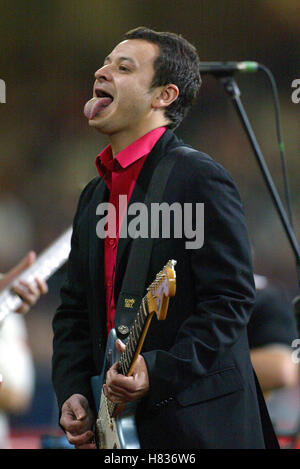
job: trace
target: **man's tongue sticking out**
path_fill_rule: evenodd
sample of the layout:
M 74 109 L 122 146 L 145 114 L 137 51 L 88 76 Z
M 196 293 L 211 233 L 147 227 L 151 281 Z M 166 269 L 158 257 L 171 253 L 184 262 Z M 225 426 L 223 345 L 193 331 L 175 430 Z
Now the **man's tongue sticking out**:
M 89 120 L 94 118 L 98 112 L 99 112 L 104 108 L 110 105 L 112 101 L 112 98 L 108 97 L 103 97 L 97 98 L 99 97 L 94 97 L 86 103 L 84 107 L 84 114 Z

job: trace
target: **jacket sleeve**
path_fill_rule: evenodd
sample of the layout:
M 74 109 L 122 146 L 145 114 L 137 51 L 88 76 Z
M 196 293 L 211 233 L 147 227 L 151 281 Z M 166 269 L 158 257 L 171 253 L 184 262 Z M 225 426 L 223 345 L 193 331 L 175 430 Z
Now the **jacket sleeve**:
M 53 340 L 52 373 L 52 379 L 57 398 L 59 409 L 60 409 L 65 400 L 75 393 L 79 393 L 85 395 L 92 403 L 92 396 L 89 382 L 92 371 L 92 349 L 86 297 L 87 293 L 85 287 L 83 268 L 83 257 L 82 253 L 86 247 L 80 245 L 79 240 L 79 230 L 78 228 L 81 214 L 86 206 L 89 195 L 93 189 L 95 180 L 92 180 L 83 191 L 80 197 L 73 223 L 73 231 L 71 241 L 71 249 L 67 265 L 67 278 L 61 289 L 61 303 L 57 310 L 52 323 L 54 335 Z
M 143 353 L 149 375 L 150 388 L 149 399 L 151 404 L 176 395 L 197 380 L 205 375 L 222 355 L 227 350 L 235 344 L 246 327 L 250 316 L 250 310 L 255 298 L 254 282 L 248 237 L 242 206 L 238 192 L 231 177 L 224 168 L 209 157 L 200 157 L 196 154 L 183 157 L 180 166 L 181 182 L 185 187 L 185 201 L 194 204 L 198 202 L 204 203 L 204 245 L 198 249 L 185 249 L 183 255 L 188 256 L 192 281 L 191 288 L 195 289 L 195 309 L 183 322 L 178 331 L 174 344 L 168 351 L 156 350 Z M 192 222 L 196 226 L 194 209 Z

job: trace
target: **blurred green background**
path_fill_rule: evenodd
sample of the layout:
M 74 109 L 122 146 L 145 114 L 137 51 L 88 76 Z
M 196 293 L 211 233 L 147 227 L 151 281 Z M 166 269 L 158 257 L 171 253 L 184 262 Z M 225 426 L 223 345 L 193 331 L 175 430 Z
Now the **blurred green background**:
M 30 248 L 40 252 L 71 224 L 78 197 L 83 187 L 96 173 L 94 162 L 96 156 L 107 143 L 106 139 L 89 127 L 82 111 L 85 103 L 91 97 L 95 71 L 102 63 L 103 59 L 120 40 L 126 31 L 139 25 L 180 33 L 196 46 L 202 61 L 254 60 L 264 64 L 273 72 L 279 89 L 282 128 L 285 145 L 296 236 L 300 239 L 299 154 L 300 145 L 299 122 L 300 104 L 293 104 L 291 82 L 300 76 L 300 4 L 298 0 L 213 0 L 101 0 L 54 0 L 8 1 L 0 0 L 0 78 L 6 81 L 6 104 L 0 104 L 0 270 L 4 271 L 16 263 Z M 186 120 L 175 133 L 188 143 L 209 154 L 226 167 L 235 179 L 243 200 L 255 256 L 255 271 L 280 281 L 286 287 L 291 297 L 297 293 L 297 281 L 293 254 L 239 119 L 223 89 L 213 77 L 205 75 L 199 99 Z M 45 392 L 51 395 L 50 370 L 52 332 L 51 320 L 59 301 L 58 292 L 61 277 L 59 273 L 50 282 L 50 293 L 37 304 L 26 318 L 30 340 L 37 369 L 37 393 L 32 407 L 22 424 L 48 424 L 52 408 L 45 406 Z M 285 206 L 281 165 L 275 130 L 275 118 L 271 90 L 265 75 L 260 73 L 236 76 L 242 95 L 243 102 L 279 193 Z

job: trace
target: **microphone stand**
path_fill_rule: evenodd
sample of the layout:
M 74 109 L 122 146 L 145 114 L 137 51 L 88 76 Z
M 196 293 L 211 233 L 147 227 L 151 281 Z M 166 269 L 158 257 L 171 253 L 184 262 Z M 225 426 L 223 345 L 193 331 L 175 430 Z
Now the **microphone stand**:
M 220 72 L 215 75 L 223 85 L 226 92 L 232 100 L 245 130 L 261 170 L 263 176 L 272 198 L 293 251 L 295 256 L 296 266 L 296 274 L 298 278 L 298 287 L 300 290 L 300 252 L 298 243 L 283 206 L 273 181 L 254 133 L 240 98 L 241 93 L 237 84 L 232 75 L 233 73 Z M 293 300 L 293 304 L 296 317 L 300 319 L 300 295 Z

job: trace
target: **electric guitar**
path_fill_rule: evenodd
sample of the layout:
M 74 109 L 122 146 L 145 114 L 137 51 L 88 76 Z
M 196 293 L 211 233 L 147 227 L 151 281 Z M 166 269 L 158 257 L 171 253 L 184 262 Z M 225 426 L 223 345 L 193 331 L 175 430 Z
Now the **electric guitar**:
M 67 259 L 70 251 L 70 243 L 72 232 L 72 228 L 70 227 L 55 241 L 39 255 L 34 263 L 30 267 L 25 270 L 6 287 L 0 294 L 0 325 L 9 313 L 13 312 L 21 305 L 22 301 L 18 295 L 12 291 L 12 287 L 21 279 L 31 283 L 38 277 L 46 281 L 54 272 L 60 268 Z
M 95 442 L 98 449 L 139 449 L 140 446 L 135 423 L 135 415 L 136 403 L 132 402 L 127 404 L 126 406 L 113 403 L 106 398 L 102 389 L 107 371 L 117 360 L 119 372 L 126 376 L 132 376 L 134 366 L 143 344 L 152 318 L 155 312 L 158 320 L 165 320 L 169 303 L 169 298 L 175 296 L 176 286 L 176 275 L 174 267 L 176 264 L 176 260 L 169 260 L 163 269 L 157 274 L 155 279 L 148 288 L 146 294 L 143 298 L 137 314 L 130 330 L 125 350 L 121 355 L 115 348 L 115 342 L 117 337 L 115 329 L 112 329 L 108 337 L 105 355 L 105 362 L 100 375 L 92 377 L 91 382 L 95 401 L 98 412 L 95 429 Z

